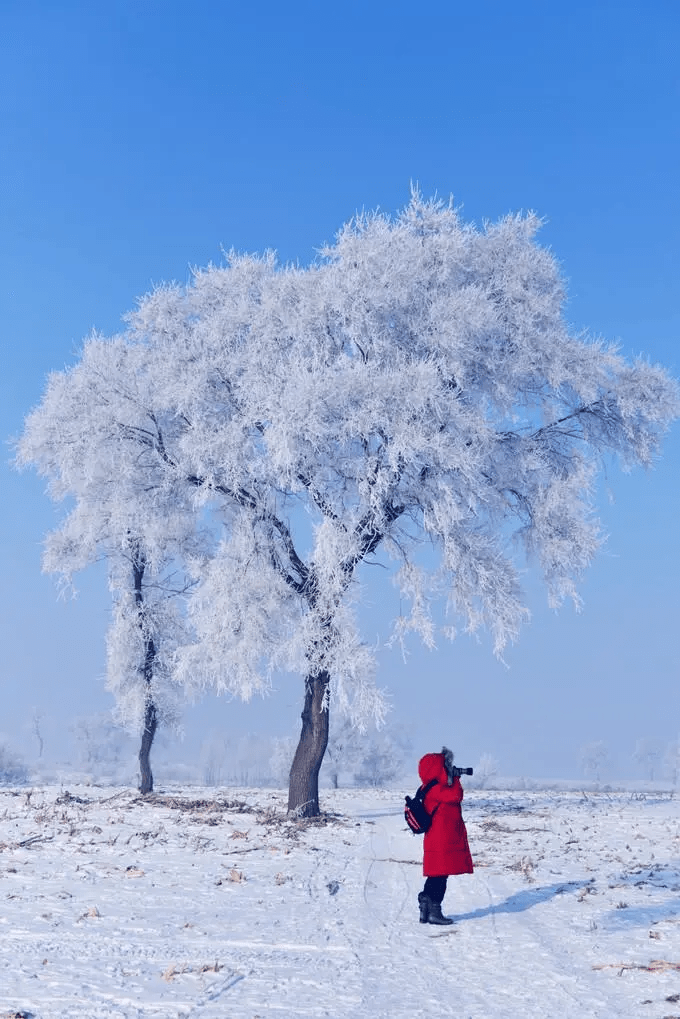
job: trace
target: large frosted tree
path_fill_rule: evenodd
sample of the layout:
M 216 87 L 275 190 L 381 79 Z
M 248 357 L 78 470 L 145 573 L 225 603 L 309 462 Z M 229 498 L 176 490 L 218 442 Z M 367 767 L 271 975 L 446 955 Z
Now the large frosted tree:
M 302 731 L 290 774 L 289 808 L 307 816 L 318 813 L 318 773 L 328 740 L 328 708 L 337 708 L 358 723 L 383 714 L 383 698 L 374 683 L 372 651 L 361 642 L 356 618 L 357 572 L 381 550 L 395 562 L 394 579 L 411 609 L 394 624 L 397 638 L 413 629 L 432 645 L 436 627 L 428 609 L 438 595 L 446 603 L 448 637 L 460 627 L 489 630 L 496 653 L 518 634 L 525 611 L 518 570 L 527 559 L 542 571 L 552 605 L 577 596 L 576 584 L 601 540 L 592 502 L 592 483 L 603 458 L 618 458 L 624 467 L 652 463 L 662 434 L 679 410 L 676 386 L 660 368 L 641 360 L 629 364 L 605 344 L 570 332 L 564 317 L 565 289 L 554 257 L 534 241 L 539 222 L 534 216 L 511 216 L 479 230 L 462 222 L 453 207 L 416 196 L 397 219 L 371 214 L 351 221 L 311 267 L 278 266 L 274 257 L 231 256 L 226 266 L 196 272 L 190 285 L 158 287 L 128 318 L 126 332 L 113 340 L 106 383 L 114 394 L 144 392 L 143 400 L 111 398 L 117 438 L 137 489 L 145 491 L 142 516 L 154 516 L 154 532 L 172 510 L 198 529 L 209 518 L 222 530 L 211 552 L 186 561 L 196 583 L 188 601 L 187 640 L 178 644 L 173 660 L 173 681 L 194 691 L 208 685 L 244 697 L 266 688 L 275 669 L 293 670 L 305 677 Z M 434 568 L 418 553 L 425 541 L 437 552 Z

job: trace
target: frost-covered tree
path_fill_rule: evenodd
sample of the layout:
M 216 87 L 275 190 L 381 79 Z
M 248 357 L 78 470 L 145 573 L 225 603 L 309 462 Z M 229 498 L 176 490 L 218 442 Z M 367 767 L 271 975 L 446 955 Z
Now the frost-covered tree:
M 174 677 L 193 691 L 207 685 L 245 698 L 268 687 L 273 669 L 297 670 L 306 678 L 301 737 L 290 772 L 289 808 L 310 816 L 318 812 L 318 775 L 328 739 L 328 705 L 335 704 L 356 722 L 383 715 L 384 702 L 373 681 L 373 654 L 359 637 L 353 606 L 360 567 L 381 551 L 396 561 L 395 581 L 412 608 L 395 625 L 398 640 L 415 629 L 430 646 L 436 641 L 430 601 L 441 595 L 450 613 L 445 633 L 488 627 L 497 653 L 516 635 L 527 613 L 518 579 L 523 555 L 541 568 L 552 605 L 577 596 L 575 585 L 601 540 L 591 498 L 594 476 L 603 457 L 619 457 L 624 467 L 652 462 L 661 435 L 679 410 L 676 386 L 658 366 L 623 360 L 612 347 L 570 332 L 563 316 L 565 289 L 554 257 L 536 243 L 537 217 L 509 216 L 480 230 L 461 221 L 454 207 L 415 196 L 398 218 L 370 214 L 351 221 L 311 267 L 277 266 L 275 258 L 231 255 L 226 265 L 195 272 L 190 286 L 162 286 L 141 301 L 124 334 L 109 342 L 107 381 L 116 446 L 144 516 L 153 514 L 157 534 L 176 499 L 179 513 L 193 507 L 196 528 L 211 510 L 223 528 L 215 553 L 192 562 L 196 586 L 188 602 L 192 640 L 177 646 Z M 426 541 L 438 554 L 434 569 L 418 554 Z M 107 464 L 101 484 L 116 484 Z
M 38 759 L 42 758 L 44 747 L 44 741 L 42 727 L 43 719 L 44 717 L 42 711 L 36 707 L 34 707 L 32 712 L 30 725 L 32 733 L 36 739 L 38 744 Z
M 364 734 L 347 717 L 340 719 L 335 715 L 336 721 L 330 720 L 328 741 L 324 761 L 324 768 L 333 788 L 338 788 L 339 780 L 341 773 L 355 774 L 360 770 L 363 758 L 368 751 L 367 741 Z
M 269 769 L 273 780 L 277 787 L 287 786 L 289 780 L 290 772 L 298 740 L 295 736 L 286 736 L 284 737 L 273 737 L 271 744 L 271 752 L 269 760 Z
M 137 371 L 139 356 L 125 345 L 92 337 L 86 344 L 80 361 L 73 369 L 51 375 L 42 403 L 27 419 L 17 458 L 19 465 L 34 464 L 49 481 L 49 492 L 56 501 L 71 500 L 71 508 L 58 529 L 47 536 L 43 564 L 46 571 L 58 573 L 67 587 L 74 573 L 97 561 L 106 560 L 113 603 L 112 621 L 107 637 L 107 685 L 115 697 L 118 721 L 140 735 L 140 791 L 148 794 L 154 787 L 149 754 L 158 724 L 174 725 L 178 717 L 178 695 L 170 670 L 178 643 L 185 643 L 184 614 L 178 603 L 190 585 L 177 565 L 196 553 L 204 534 L 196 525 L 193 509 L 187 509 L 183 487 L 168 487 L 167 479 L 144 454 L 138 441 L 129 442 L 129 434 L 137 436 L 154 410 L 152 394 L 144 386 L 144 374 Z
M 635 748 L 632 755 L 634 761 L 639 765 L 646 775 L 649 781 L 653 781 L 663 754 L 663 749 L 661 743 L 657 740 L 641 738 L 636 740 Z
M 579 755 L 582 769 L 585 776 L 593 779 L 599 783 L 602 771 L 609 759 L 609 751 L 604 741 L 592 741 L 584 745 L 580 748 Z
M 411 744 L 406 734 L 399 730 L 383 728 L 379 732 L 371 733 L 370 738 L 365 741 L 354 776 L 356 784 L 377 787 L 384 787 L 403 775 L 407 757 L 411 749 Z
M 0 784 L 11 785 L 15 785 L 24 784 L 28 779 L 28 771 L 20 755 L 5 743 L 0 735 Z
M 179 715 L 177 692 L 172 683 L 171 666 L 179 638 L 184 638 L 183 618 L 179 615 L 176 599 L 185 589 L 172 587 L 173 579 L 162 568 L 151 566 L 142 540 L 137 537 L 128 541 L 118 554 L 109 556 L 109 585 L 113 599 L 113 618 L 107 637 L 107 670 L 108 686 L 116 698 L 117 714 L 123 724 L 140 732 L 139 762 L 140 774 L 139 792 L 146 794 L 153 791 L 153 776 L 150 763 L 150 753 L 159 722 L 171 727 L 176 725 Z
M 225 777 L 225 764 L 230 746 L 229 739 L 214 731 L 202 742 L 200 756 L 203 774 L 203 781 L 206 786 L 219 786 Z
M 675 740 L 668 744 L 665 751 L 663 759 L 663 771 L 666 777 L 672 782 L 673 786 L 677 786 L 680 773 L 680 740 Z
M 125 735 L 115 721 L 110 711 L 96 714 L 75 717 L 71 729 L 78 748 L 79 764 L 92 775 L 101 777 L 108 773 L 109 778 L 117 772 L 126 741 Z
M 496 758 L 489 753 L 483 753 L 480 757 L 479 761 L 474 770 L 474 774 L 477 780 L 477 786 L 482 789 L 487 788 L 492 781 L 498 776 L 499 764 Z
M 242 786 L 260 786 L 270 784 L 273 778 L 281 777 L 273 772 L 273 741 L 262 733 L 244 732 L 236 741 L 212 731 L 201 747 L 201 756 L 203 767 L 203 779 L 205 784 L 215 786 L 230 783 Z

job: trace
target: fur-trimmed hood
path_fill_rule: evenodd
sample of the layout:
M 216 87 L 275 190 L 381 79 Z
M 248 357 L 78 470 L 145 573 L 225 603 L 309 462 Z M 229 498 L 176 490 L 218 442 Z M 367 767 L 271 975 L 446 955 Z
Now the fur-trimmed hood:
M 452 777 L 453 755 L 452 751 L 443 746 L 441 753 L 429 753 L 423 756 L 419 762 L 418 771 L 423 786 L 435 778 L 442 785 L 451 785 L 453 780 Z
M 419 763 L 418 772 L 423 786 L 433 779 L 444 785 L 452 786 L 453 780 L 453 772 L 452 772 L 454 756 L 452 751 L 445 746 L 440 753 L 430 753 L 423 756 Z

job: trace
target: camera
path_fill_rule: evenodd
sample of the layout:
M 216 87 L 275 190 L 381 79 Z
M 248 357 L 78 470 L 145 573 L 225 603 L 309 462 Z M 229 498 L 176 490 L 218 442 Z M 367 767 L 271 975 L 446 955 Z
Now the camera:
M 470 767 L 466 768 L 459 768 L 454 765 L 452 768 L 452 776 L 458 778 L 464 775 L 471 776 L 473 775 L 473 768 Z

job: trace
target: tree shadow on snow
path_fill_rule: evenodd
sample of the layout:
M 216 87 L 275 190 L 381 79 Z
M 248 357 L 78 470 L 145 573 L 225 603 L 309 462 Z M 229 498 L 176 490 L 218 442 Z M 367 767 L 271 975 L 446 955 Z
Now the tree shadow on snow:
M 481 918 L 502 913 L 513 913 L 522 912 L 566 892 L 576 890 L 590 884 L 589 880 L 565 882 L 548 886 L 523 890 L 510 896 L 503 902 L 480 908 L 464 914 L 456 915 L 451 914 L 452 919 L 456 922 Z

